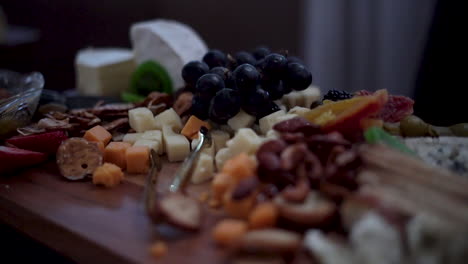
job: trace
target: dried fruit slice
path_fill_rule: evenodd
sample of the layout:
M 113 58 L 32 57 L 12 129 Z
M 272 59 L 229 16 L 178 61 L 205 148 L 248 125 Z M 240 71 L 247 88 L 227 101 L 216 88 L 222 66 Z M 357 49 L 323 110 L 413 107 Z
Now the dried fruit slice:
M 62 142 L 57 151 L 57 163 L 62 176 L 70 180 L 78 180 L 82 179 L 87 175 L 93 173 L 95 169 L 102 164 L 103 156 L 96 142 L 90 142 L 82 138 L 71 138 Z
M 269 229 L 264 229 L 251 231 L 245 234 L 242 238 L 240 242 L 241 249 L 248 251 L 273 252 L 282 253 L 290 253 L 296 251 L 300 246 L 301 242 L 301 238 L 299 234 L 293 232 L 274 228 Z
M 12 171 L 16 169 L 38 164 L 43 162 L 47 159 L 47 155 L 43 153 L 32 151 L 15 148 L 10 147 L 0 146 L 0 173 Z
M 63 141 L 67 139 L 67 134 L 63 131 L 51 131 L 53 132 L 48 132 L 40 134 L 29 135 L 25 136 L 16 136 L 6 140 L 6 142 L 17 147 L 22 149 L 40 152 L 51 154 L 55 154 L 58 148 Z
M 192 230 L 196 230 L 200 228 L 201 222 L 201 210 L 200 206 L 197 201 L 191 198 L 178 193 L 172 193 L 162 199 L 159 205 L 160 212 L 167 218 L 168 222 L 185 229 Z
M 376 116 L 384 120 L 383 121 L 392 123 L 401 121 L 404 118 L 412 114 L 413 110 L 414 101 L 412 99 L 405 96 L 389 95 L 388 100 L 384 107 Z M 366 96 L 371 95 L 374 93 L 365 90 L 361 90 L 356 93 L 357 96 Z

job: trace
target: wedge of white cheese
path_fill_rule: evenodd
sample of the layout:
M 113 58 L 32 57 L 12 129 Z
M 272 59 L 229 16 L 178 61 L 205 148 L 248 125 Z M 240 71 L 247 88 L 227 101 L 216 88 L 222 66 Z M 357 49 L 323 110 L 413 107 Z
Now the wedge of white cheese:
M 118 48 L 90 48 L 79 51 L 75 59 L 76 82 L 76 86 L 79 93 L 85 95 L 108 96 L 119 96 L 121 92 L 125 91 L 129 88 L 130 78 L 136 67 L 132 51 L 128 49 Z
M 135 55 L 136 62 L 139 64 L 148 60 L 154 60 L 161 64 L 168 72 L 173 82 L 174 89 L 178 89 L 184 86 L 184 82 L 181 76 L 181 71 L 184 65 L 190 61 L 195 60 L 200 60 L 207 51 L 207 46 L 201 38 L 193 29 L 186 25 L 175 21 L 159 19 L 155 20 L 137 23 L 131 26 L 130 35 Z

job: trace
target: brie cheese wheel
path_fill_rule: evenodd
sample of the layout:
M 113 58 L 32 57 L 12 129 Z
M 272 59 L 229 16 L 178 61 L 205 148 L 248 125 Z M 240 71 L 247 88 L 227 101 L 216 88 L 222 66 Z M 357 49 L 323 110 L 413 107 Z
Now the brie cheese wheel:
M 184 86 L 184 82 L 181 75 L 182 68 L 187 63 L 193 60 L 201 60 L 204 55 L 207 51 L 207 46 L 201 38 L 193 29 L 188 26 L 178 22 L 169 20 L 160 19 L 137 23 L 131 26 L 130 35 L 135 55 L 136 62 L 140 64 L 145 61 L 152 60 L 156 61 L 166 68 L 173 82 L 173 87 L 176 90 Z
M 136 67 L 132 51 L 128 49 L 114 48 L 87 48 L 89 49 L 80 50 L 75 59 L 76 80 L 77 80 L 76 86 L 79 93 L 85 95 L 108 96 L 120 96 L 121 93 L 129 88 L 130 80 L 132 74 Z

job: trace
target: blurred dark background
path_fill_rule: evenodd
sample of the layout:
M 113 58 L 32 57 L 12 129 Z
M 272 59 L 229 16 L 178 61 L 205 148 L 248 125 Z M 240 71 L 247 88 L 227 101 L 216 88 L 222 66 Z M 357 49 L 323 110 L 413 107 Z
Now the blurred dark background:
M 135 22 L 158 18 L 176 19 L 191 26 L 204 38 L 209 47 L 231 52 L 253 49 L 256 45 L 265 44 L 275 50 L 284 49 L 302 58 L 311 69 L 314 76 L 314 83 L 325 91 L 331 89 L 354 91 L 363 89 L 372 90 L 386 88 L 392 93 L 410 96 L 416 99 L 415 109 L 417 114 L 427 121 L 437 124 L 450 124 L 455 122 L 468 121 L 463 106 L 466 91 L 462 71 L 465 67 L 454 67 L 465 59 L 467 43 L 464 39 L 467 9 L 463 0 L 412 0 L 357 0 L 353 1 L 333 0 L 288 0 L 227 1 L 209 0 L 200 1 L 180 0 L 137 0 L 131 1 L 103 0 L 99 1 L 83 0 L 60 1 L 56 0 L 2 0 L 1 4 L 10 28 L 7 40 L 0 44 L 0 67 L 23 72 L 40 71 L 46 76 L 46 88 L 58 90 L 72 89 L 75 85 L 74 68 L 74 58 L 78 50 L 87 47 L 130 47 L 129 28 Z

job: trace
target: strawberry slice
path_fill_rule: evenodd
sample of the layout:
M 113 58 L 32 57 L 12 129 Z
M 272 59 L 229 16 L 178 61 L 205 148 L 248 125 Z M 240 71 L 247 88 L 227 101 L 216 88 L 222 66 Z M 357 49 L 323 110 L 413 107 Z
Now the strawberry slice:
M 41 152 L 49 154 L 55 154 L 58 148 L 63 141 L 67 139 L 67 134 L 63 131 L 53 131 L 49 132 L 38 134 L 23 136 L 16 136 L 6 140 L 6 144 L 7 143 L 22 149 L 34 151 Z
M 44 162 L 47 158 L 47 154 L 33 151 L 15 148 L 10 147 L 0 146 L 0 173 L 12 171 L 16 169 L 38 164 Z

